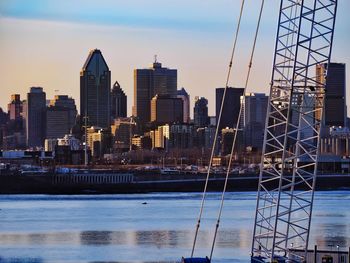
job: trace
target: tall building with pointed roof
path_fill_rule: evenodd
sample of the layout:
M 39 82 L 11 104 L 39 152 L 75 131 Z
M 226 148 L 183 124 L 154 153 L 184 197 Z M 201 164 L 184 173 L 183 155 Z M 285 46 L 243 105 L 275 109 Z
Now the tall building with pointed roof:
M 111 119 L 113 120 L 117 118 L 122 117 L 124 118 L 127 117 L 127 97 L 125 93 L 120 86 L 120 84 L 116 81 L 113 86 L 111 93 Z
M 110 97 L 111 77 L 111 73 L 105 60 L 102 55 L 101 50 L 95 49 L 90 51 L 87 59 L 80 73 L 80 114 L 82 118 L 87 117 L 88 126 L 97 126 L 103 128 L 110 128 Z

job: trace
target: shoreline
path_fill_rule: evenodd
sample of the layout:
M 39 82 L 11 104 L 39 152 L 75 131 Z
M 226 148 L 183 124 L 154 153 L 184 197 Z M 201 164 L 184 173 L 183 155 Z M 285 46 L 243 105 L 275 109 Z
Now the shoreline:
M 58 180 L 56 175 L 0 175 L 0 194 L 50 194 L 55 195 L 66 194 L 70 195 L 89 194 L 93 195 L 98 194 L 130 194 L 160 192 L 203 192 L 205 181 L 205 175 L 196 175 L 192 176 L 180 174 L 174 175 L 149 175 L 127 174 L 119 173 L 118 176 L 129 176 L 127 180 L 117 182 L 113 182 L 103 179 L 97 183 L 93 183 L 82 180 L 77 180 L 77 175 L 61 175 L 65 180 Z M 316 191 L 350 190 L 350 175 L 318 175 L 316 185 Z M 257 175 L 247 175 L 241 176 L 239 175 L 229 177 L 227 188 L 227 192 L 234 192 L 257 191 L 259 179 Z M 210 192 L 221 192 L 223 188 L 225 178 L 222 176 L 214 175 L 209 181 L 207 191 Z M 94 175 L 85 175 L 85 180 Z M 113 175 L 98 175 L 104 178 Z

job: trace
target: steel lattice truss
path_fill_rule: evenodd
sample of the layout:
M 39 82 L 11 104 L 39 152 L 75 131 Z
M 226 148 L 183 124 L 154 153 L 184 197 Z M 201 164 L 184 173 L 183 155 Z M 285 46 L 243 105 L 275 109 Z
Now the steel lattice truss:
M 281 0 L 279 20 L 271 85 L 260 175 L 252 250 L 252 257 L 262 256 L 271 262 L 275 257 L 281 256 L 301 262 L 304 260 L 293 253 L 293 249 L 307 250 L 317 167 L 321 124 L 325 93 L 325 82 L 326 76 L 316 74 L 319 65 L 330 61 L 337 4 L 337 0 Z

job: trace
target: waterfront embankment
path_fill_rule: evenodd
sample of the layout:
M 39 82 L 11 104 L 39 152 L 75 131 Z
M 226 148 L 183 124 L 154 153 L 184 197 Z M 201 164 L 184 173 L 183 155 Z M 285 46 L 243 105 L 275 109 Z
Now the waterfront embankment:
M 89 173 L 79 174 L 39 174 L 17 175 L 0 175 L 0 194 L 108 194 L 131 193 L 168 192 L 202 192 L 205 184 L 206 174 L 174 174 L 130 173 L 103 173 L 93 174 Z M 350 189 L 350 175 L 320 175 L 317 177 L 316 190 L 343 190 Z M 233 175 L 229 177 L 227 191 L 253 191 L 257 190 L 259 178 L 257 174 L 245 174 L 243 175 Z M 209 177 L 208 191 L 214 192 L 222 190 L 225 178 L 223 174 L 214 174 Z

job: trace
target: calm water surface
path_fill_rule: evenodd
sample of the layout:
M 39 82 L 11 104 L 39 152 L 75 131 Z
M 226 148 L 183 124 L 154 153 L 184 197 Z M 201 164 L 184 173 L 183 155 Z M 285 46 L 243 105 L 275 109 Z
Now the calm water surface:
M 109 262 L 178 262 L 182 256 L 189 256 L 192 243 L 201 195 L 197 193 L 158 193 L 137 195 L 61 196 L 35 195 L 0 195 L 0 262 Z M 228 193 L 219 234 L 214 254 L 214 263 L 239 262 L 249 262 L 249 255 L 257 193 L 245 192 L 243 193 Z M 350 245 L 350 191 L 338 191 L 334 192 L 316 192 L 310 245 L 316 244 L 329 249 L 335 249 L 336 245 L 346 248 Z M 209 254 L 221 194 L 209 193 L 205 208 L 196 252 L 197 256 L 205 256 Z

